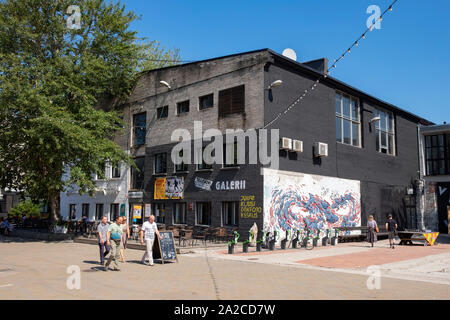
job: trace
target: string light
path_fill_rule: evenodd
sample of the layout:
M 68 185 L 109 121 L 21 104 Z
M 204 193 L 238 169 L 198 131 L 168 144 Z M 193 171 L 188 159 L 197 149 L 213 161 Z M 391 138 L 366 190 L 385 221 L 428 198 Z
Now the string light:
M 290 110 L 311 91 L 315 89 L 315 88 L 321 80 L 327 78 L 329 74 L 331 69 L 336 69 L 336 64 L 341 60 L 342 60 L 347 53 L 351 53 L 351 48 L 354 46 L 358 47 L 360 39 L 366 39 L 366 34 L 369 30 L 371 32 L 378 21 L 382 21 L 383 17 L 388 11 L 391 12 L 393 11 L 393 7 L 398 0 L 395 0 L 381 15 L 378 20 L 375 20 L 370 27 L 368 27 L 362 35 L 355 41 L 351 47 L 347 49 L 347 51 L 343 53 L 339 59 L 334 59 L 333 64 L 325 73 L 319 77 L 309 89 L 305 90 L 303 94 L 299 98 L 289 105 L 284 111 L 279 113 L 276 117 L 269 122 L 262 128 L 265 129 L 281 118 L 285 114 Z

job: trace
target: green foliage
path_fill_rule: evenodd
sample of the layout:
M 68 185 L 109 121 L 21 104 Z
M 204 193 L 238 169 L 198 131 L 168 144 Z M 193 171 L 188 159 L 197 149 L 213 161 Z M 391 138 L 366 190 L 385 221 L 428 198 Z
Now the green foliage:
M 30 200 L 26 200 L 19 203 L 13 208 L 9 211 L 9 216 L 13 217 L 20 218 L 24 215 L 28 217 L 34 217 L 32 218 L 40 217 L 40 212 L 39 205 L 35 204 L 31 201 Z
M 167 65 L 153 60 L 162 58 L 179 61 L 178 51 L 165 51 L 156 41 L 151 42 L 138 38 L 135 31 L 129 30 L 131 23 L 138 18 L 133 12 L 126 12 L 124 6 L 119 3 L 106 3 L 102 0 L 0 0 L 0 186 L 22 190 L 34 199 L 47 199 L 54 215 L 59 194 L 67 185 L 77 184 L 82 192 L 95 193 L 94 175 L 107 162 L 116 165 L 120 163 L 132 164 L 131 158 L 113 141 L 113 137 L 123 133 L 123 124 L 117 107 L 125 102 L 141 70 Z M 81 29 L 67 29 L 67 8 L 72 5 L 78 5 L 81 10 Z M 67 173 L 68 179 L 62 182 L 62 175 Z

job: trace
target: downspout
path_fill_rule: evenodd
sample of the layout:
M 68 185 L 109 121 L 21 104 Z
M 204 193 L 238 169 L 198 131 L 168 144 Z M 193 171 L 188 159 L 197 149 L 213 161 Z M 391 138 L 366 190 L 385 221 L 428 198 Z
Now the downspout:
M 417 182 L 416 191 L 416 196 L 417 226 L 419 230 L 424 230 L 425 226 L 424 225 L 424 216 L 425 212 L 424 211 L 425 183 L 423 179 L 424 174 L 424 169 L 423 165 L 424 161 L 423 156 L 423 152 L 421 129 L 421 125 L 419 122 L 418 126 L 417 135 L 419 168 L 419 178 Z

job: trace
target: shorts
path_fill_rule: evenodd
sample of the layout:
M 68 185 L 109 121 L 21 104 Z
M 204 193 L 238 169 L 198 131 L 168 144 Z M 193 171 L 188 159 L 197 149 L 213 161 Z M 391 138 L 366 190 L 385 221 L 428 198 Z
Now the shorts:
M 388 238 L 389 240 L 393 240 L 394 239 L 396 235 L 394 231 L 389 231 L 388 234 Z

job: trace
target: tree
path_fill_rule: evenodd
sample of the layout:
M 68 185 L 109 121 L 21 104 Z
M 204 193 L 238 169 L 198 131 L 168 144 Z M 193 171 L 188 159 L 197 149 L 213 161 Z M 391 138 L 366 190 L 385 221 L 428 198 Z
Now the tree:
M 94 173 L 102 171 L 102 166 L 107 162 L 116 165 L 120 163 L 132 164 L 132 159 L 113 141 L 113 137 L 121 131 L 123 126 L 117 106 L 125 101 L 141 71 L 146 68 L 166 66 L 165 62 L 152 61 L 162 59 L 179 61 L 178 51 L 165 50 L 155 41 L 149 42 L 137 37 L 137 32 L 130 30 L 130 24 L 138 18 L 133 12 L 126 12 L 122 4 L 106 3 L 102 0 L 0 0 L 0 186 L 22 190 L 34 200 L 42 199 L 48 201 L 51 220 L 56 221 L 59 216 L 59 194 L 68 185 L 77 184 L 82 192 L 95 193 Z M 62 180 L 63 173 L 70 175 L 67 181 Z

